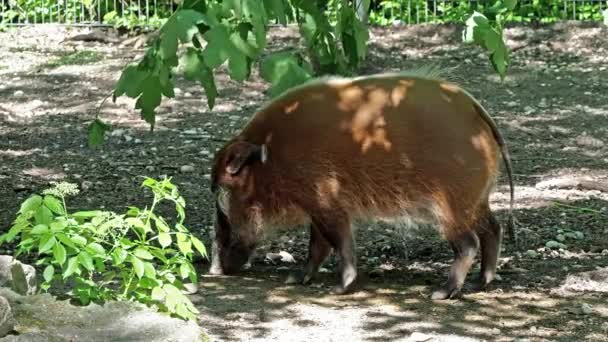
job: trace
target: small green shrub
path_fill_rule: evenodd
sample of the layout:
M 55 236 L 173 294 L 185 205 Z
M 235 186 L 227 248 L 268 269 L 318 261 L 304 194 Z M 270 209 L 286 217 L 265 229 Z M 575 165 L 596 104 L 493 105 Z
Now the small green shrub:
M 161 311 L 165 311 L 185 319 L 193 319 L 198 311 L 181 291 L 186 280 L 197 283 L 197 276 L 191 261 L 195 250 L 206 258 L 206 250 L 202 242 L 190 233 L 184 225 L 186 202 L 170 179 L 156 180 L 147 177 L 141 186 L 153 191 L 154 197 L 150 208 L 129 207 L 126 214 L 120 215 L 110 211 L 82 211 L 69 213 L 65 203 L 66 197 L 78 194 L 78 189 L 74 184 L 60 183 L 38 195 L 33 195 L 23 202 L 13 225 L 7 233 L 0 236 L 0 243 L 18 241 L 15 255 L 38 253 L 38 264 L 44 267 L 41 289 L 46 292 L 53 284 L 73 285 L 71 296 L 79 299 L 84 306 L 92 301 L 101 302 L 112 299 L 125 300 L 135 300 L 148 305 L 157 305 Z M 178 216 L 173 224 L 154 212 L 158 204 L 164 201 L 173 202 Z

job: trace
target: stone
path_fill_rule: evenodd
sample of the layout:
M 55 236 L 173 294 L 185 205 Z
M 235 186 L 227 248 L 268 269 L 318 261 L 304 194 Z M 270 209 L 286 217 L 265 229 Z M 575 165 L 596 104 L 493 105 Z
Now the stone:
M 181 165 L 180 171 L 183 173 L 190 173 L 195 171 L 195 170 L 194 166 L 190 165 L 183 165 L 182 167 Z
M 13 257 L 8 255 L 0 255 L 0 287 L 5 286 L 9 286 L 9 288 L 12 281 L 11 269 L 11 265 L 13 261 Z
M 2 341 L 18 342 L 69 341 L 154 342 L 168 341 L 179 342 L 193 342 L 209 340 L 201 328 L 193 321 L 187 321 L 169 316 L 155 311 L 139 303 L 123 301 L 111 301 L 101 305 L 93 303 L 87 306 L 77 306 L 71 305 L 69 300 L 59 301 L 49 294 L 39 294 L 31 296 L 22 296 L 6 288 L 0 288 L 0 296 L 4 296 L 10 304 L 16 324 L 15 329 L 17 335 L 6 336 Z
M 24 264 L 17 260 L 13 260 L 11 267 L 11 271 L 12 281 L 11 288 L 18 293 L 22 295 L 32 295 L 36 293 L 37 288 L 36 275 L 36 271 L 34 267 L 30 265 Z
M 6 298 L 0 296 L 0 338 L 4 337 L 9 333 L 14 330 L 15 326 L 15 322 L 9 302 Z

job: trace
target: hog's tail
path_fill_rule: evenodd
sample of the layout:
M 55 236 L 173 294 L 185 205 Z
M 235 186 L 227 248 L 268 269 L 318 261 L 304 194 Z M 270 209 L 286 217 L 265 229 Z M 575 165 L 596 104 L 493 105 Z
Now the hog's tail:
M 482 118 L 490 127 L 496 141 L 500 148 L 505 167 L 507 172 L 510 189 L 510 199 L 508 220 L 507 225 L 509 238 L 516 248 L 518 244 L 515 229 L 514 204 L 514 188 L 512 166 L 509 151 L 505 140 L 498 128 L 495 122 L 482 105 L 470 94 L 465 91 L 469 97 L 473 102 L 478 113 Z

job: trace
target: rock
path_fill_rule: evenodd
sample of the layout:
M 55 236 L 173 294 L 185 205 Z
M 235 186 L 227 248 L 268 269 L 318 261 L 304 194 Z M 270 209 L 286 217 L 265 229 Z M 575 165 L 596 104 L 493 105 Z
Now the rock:
M 567 246 L 563 244 L 553 240 L 549 240 L 545 245 L 545 247 L 553 249 L 557 249 L 561 248 L 565 249 Z
M 532 250 L 527 250 L 525 253 L 526 256 L 530 258 L 536 258 L 538 257 L 538 253 L 536 251 Z
M 111 131 L 110 136 L 116 136 L 118 137 L 124 135 L 125 131 L 124 129 L 114 129 L 116 130 L 112 130 L 112 133 Z
M 296 262 L 294 258 L 290 253 L 283 251 L 279 252 L 281 253 L 267 253 L 265 257 L 269 260 L 273 262 L 277 262 L 279 261 L 289 263 L 294 263 Z
M 605 144 L 602 140 L 583 134 L 581 135 L 580 135 L 576 138 L 575 139 L 576 144 L 580 146 L 591 147 L 596 147 L 594 148 L 603 147 Z
M 5 288 L 0 288 L 0 296 L 5 296 L 11 307 L 16 322 L 15 329 L 18 334 L 5 337 L 2 341 L 38 342 L 47 341 L 111 341 L 156 342 L 166 341 L 181 342 L 192 342 L 209 340 L 202 330 L 195 322 L 172 318 L 165 314 L 159 313 L 138 303 L 110 301 L 103 305 L 93 304 L 84 307 L 71 305 L 68 300 L 60 301 L 48 294 L 40 294 L 32 296 L 21 296 Z
M 592 307 L 588 304 L 587 303 L 583 303 L 581 306 L 581 312 L 586 315 L 588 315 L 592 313 L 593 311 Z
M 18 293 L 22 295 L 32 295 L 36 293 L 37 286 L 36 277 L 36 271 L 34 267 L 30 265 L 23 264 L 17 260 L 14 260 L 11 265 L 11 271 L 12 281 L 11 288 Z
M 571 294 L 576 295 L 576 293 L 587 292 L 604 293 L 608 293 L 608 274 L 608 266 L 591 271 L 569 274 L 559 288 L 553 290 L 551 291 L 559 295 Z
M 408 341 L 417 342 L 430 341 L 434 339 L 434 337 L 433 336 L 418 332 L 414 332 L 409 336 Z
M 181 165 L 180 171 L 183 173 L 187 173 L 194 172 L 195 170 L 194 166 L 190 165 L 183 165 L 182 167 Z
M 81 184 L 81 189 L 84 191 L 86 191 L 90 189 L 93 185 L 94 184 L 90 181 L 83 181 Z
M 24 96 L 24 92 L 22 90 L 18 90 L 14 92 L 13 95 L 15 97 L 22 97 Z
M 11 269 L 11 265 L 13 261 L 13 257 L 8 255 L 0 255 L 0 287 L 5 286 L 10 286 L 10 284 L 12 280 Z
M 131 142 L 134 138 L 132 136 L 128 135 L 124 135 L 124 138 L 127 143 Z
M 285 251 L 280 251 L 279 253 L 282 262 L 291 263 L 295 263 L 296 261 L 293 256 L 289 253 Z
M 0 296 L 0 338 L 6 336 L 9 332 L 13 331 L 15 326 L 15 322 L 9 302 L 6 298 Z
M 185 289 L 181 292 L 187 295 L 196 294 L 198 291 L 198 284 L 192 283 L 183 283 Z

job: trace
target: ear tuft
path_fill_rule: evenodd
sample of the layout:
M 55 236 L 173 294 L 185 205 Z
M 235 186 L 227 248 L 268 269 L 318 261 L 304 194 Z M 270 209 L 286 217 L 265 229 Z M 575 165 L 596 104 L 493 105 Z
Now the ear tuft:
M 240 172 L 243 167 L 250 161 L 255 158 L 261 158 L 264 149 L 265 148 L 245 141 L 241 141 L 234 144 L 231 149 L 230 156 L 226 164 L 226 170 L 230 175 L 235 175 Z

